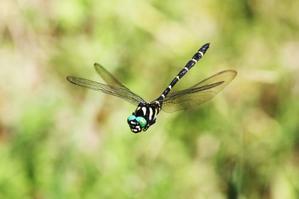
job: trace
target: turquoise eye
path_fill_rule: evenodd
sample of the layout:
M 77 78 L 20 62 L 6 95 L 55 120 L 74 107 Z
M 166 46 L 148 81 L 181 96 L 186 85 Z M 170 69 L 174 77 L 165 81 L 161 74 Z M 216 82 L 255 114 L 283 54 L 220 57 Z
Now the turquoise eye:
M 136 116 L 135 115 L 131 115 L 126 119 L 129 121 L 135 120 L 136 118 Z
M 138 123 L 139 123 L 142 128 L 144 128 L 146 126 L 147 122 L 143 117 L 137 117 L 136 119 Z

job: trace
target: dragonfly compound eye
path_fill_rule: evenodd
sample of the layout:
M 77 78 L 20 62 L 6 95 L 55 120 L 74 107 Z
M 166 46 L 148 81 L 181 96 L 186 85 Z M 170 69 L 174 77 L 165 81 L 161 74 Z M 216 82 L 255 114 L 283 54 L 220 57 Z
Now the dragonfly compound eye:
M 136 116 L 134 115 L 130 115 L 127 119 L 128 121 L 132 121 L 136 119 Z
M 134 133 L 138 133 L 142 131 L 143 127 L 141 126 L 139 121 L 137 121 L 137 117 L 134 115 L 130 115 L 127 119 L 129 125 L 132 132 Z
M 147 120 L 146 122 L 145 118 L 141 117 L 137 117 L 136 120 L 140 125 L 143 129 L 147 124 Z

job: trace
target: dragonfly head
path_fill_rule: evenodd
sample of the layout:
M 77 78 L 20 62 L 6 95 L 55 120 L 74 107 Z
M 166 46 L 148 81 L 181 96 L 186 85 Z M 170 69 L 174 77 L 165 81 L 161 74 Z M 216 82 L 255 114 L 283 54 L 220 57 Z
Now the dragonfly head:
M 141 116 L 137 116 L 137 117 L 134 114 L 130 115 L 127 119 L 127 121 L 132 132 L 134 133 L 138 133 L 142 131 L 146 127 L 147 123 L 146 119 L 145 118 Z

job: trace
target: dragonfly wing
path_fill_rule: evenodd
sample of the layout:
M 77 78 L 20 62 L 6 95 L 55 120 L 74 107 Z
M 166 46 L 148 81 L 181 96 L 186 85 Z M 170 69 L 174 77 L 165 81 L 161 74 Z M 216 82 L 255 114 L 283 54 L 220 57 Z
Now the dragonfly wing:
M 141 102 L 145 103 L 144 99 L 143 99 L 139 96 L 133 92 L 128 88 L 124 85 L 108 71 L 101 65 L 99 63 L 95 63 L 94 66 L 94 67 L 96 71 L 107 84 L 113 87 L 120 87 L 124 90 L 126 90 L 129 95 L 130 93 L 130 96 L 134 96 L 134 98 Z
M 135 94 L 127 89 L 123 87 L 108 85 L 104 84 L 94 81 L 78 77 L 72 76 L 67 76 L 67 80 L 72 83 L 76 85 L 80 86 L 94 90 L 100 91 L 106 94 L 112 95 L 123 99 L 129 102 L 134 105 L 138 105 L 139 103 L 144 101 L 141 97 Z
M 162 109 L 167 112 L 171 112 L 180 110 L 189 109 L 197 106 L 210 100 L 224 88 L 234 79 L 237 74 L 237 72 L 233 70 L 227 70 L 217 73 L 210 77 L 203 80 L 187 89 L 172 92 L 163 100 Z
M 107 84 L 113 86 L 123 87 L 129 90 L 127 87 L 126 87 L 119 81 L 109 72 L 101 65 L 97 63 L 96 64 L 95 62 L 94 67 L 96 71 Z

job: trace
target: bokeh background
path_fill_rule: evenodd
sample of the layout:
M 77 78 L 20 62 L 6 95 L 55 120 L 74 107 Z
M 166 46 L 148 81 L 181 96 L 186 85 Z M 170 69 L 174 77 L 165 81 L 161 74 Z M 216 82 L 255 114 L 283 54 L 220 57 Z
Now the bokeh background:
M 108 1 L 84 0 L 17 0 L 2 0 L 0 5 L 0 198 L 34 198 L 38 199 L 59 198 L 255 198 L 295 199 L 299 196 L 299 1 L 257 0 L 182 0 L 112 0 Z M 190 111 L 160 114 L 156 124 L 145 133 L 131 134 L 125 119 L 136 108 L 123 100 L 74 86 L 65 80 L 66 75 L 74 75 L 101 81 L 93 68 L 93 63 L 98 61 L 136 93 L 149 100 L 156 98 L 198 48 L 209 41 L 212 45 L 205 56 L 176 87 L 183 88 L 224 69 L 236 69 L 239 75 L 224 91 L 208 103 Z

